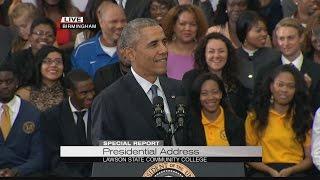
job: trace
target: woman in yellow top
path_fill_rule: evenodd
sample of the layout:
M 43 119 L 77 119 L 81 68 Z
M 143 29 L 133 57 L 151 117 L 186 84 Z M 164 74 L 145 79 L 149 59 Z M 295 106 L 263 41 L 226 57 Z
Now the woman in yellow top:
M 243 120 L 239 119 L 234 113 L 231 107 L 225 90 L 223 81 L 216 75 L 212 73 L 205 73 L 199 75 L 194 82 L 192 87 L 191 96 L 191 111 L 193 116 L 191 119 L 191 127 L 189 131 L 189 141 L 190 145 L 215 146 L 238 146 L 245 145 L 244 131 L 244 127 Z
M 310 132 L 312 121 L 312 113 L 309 105 L 309 98 L 307 90 L 307 86 L 301 73 L 295 68 L 289 65 L 282 65 L 275 69 L 271 76 L 267 77 L 260 88 L 257 98 L 253 107 L 254 113 L 249 113 L 245 122 L 246 134 L 246 144 L 252 146 L 262 146 L 262 162 L 252 162 L 248 164 L 253 168 L 249 175 L 256 176 L 271 176 L 275 177 L 279 176 L 283 177 L 292 176 L 304 176 L 304 173 L 311 168 L 312 164 L 310 149 Z

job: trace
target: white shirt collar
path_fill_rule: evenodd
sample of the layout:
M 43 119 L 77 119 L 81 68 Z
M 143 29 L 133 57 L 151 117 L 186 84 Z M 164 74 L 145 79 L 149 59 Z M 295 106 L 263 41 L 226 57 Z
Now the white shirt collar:
M 154 84 L 158 86 L 158 90 L 159 90 L 163 91 L 162 90 L 158 76 L 156 80 L 153 84 L 152 83 L 151 83 L 139 75 L 134 71 L 132 67 L 131 66 L 131 70 L 135 78 L 140 85 L 143 89 L 146 94 L 147 94 L 151 87 Z
M 258 49 L 254 50 L 250 50 L 246 49 L 243 45 L 242 48 L 245 52 L 247 52 L 249 56 L 253 56 L 254 54 Z
M 125 8 L 127 0 L 122 0 L 122 6 Z M 119 0 L 116 0 L 116 1 L 119 6 Z
M 71 102 L 71 98 L 69 97 L 68 99 L 70 108 L 72 109 L 70 110 L 74 113 L 80 111 L 78 110 L 76 109 Z M 82 109 L 81 111 L 87 111 L 87 109 Z
M 301 52 L 300 51 L 300 55 L 294 60 L 292 62 L 287 59 L 287 58 L 282 55 L 281 58 L 282 64 L 288 64 L 292 63 L 300 72 L 303 62 L 303 56 Z
M 100 37 L 101 38 L 102 38 L 102 34 L 98 39 L 99 39 L 99 42 L 101 47 L 103 51 L 111 57 L 113 57 L 115 54 L 117 50 L 117 47 L 108 47 L 102 44 Z
M 20 97 L 19 97 L 15 95 L 12 99 L 10 99 L 12 100 L 5 104 L 9 107 L 9 111 L 11 124 L 12 126 L 18 114 L 20 109 L 21 101 Z M 4 104 L 0 102 L 0 115 L 1 115 L 3 111 L 2 106 Z

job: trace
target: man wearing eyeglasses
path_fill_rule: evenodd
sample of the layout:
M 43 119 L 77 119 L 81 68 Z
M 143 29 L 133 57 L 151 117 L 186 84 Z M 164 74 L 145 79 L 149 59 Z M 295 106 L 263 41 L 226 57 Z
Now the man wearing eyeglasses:
M 34 75 L 35 63 L 35 54 L 44 46 L 51 46 L 54 44 L 55 40 L 56 30 L 55 23 L 51 20 L 49 18 L 41 17 L 34 20 L 31 26 L 30 31 L 29 39 L 31 46 L 30 48 L 14 53 L 11 58 L 17 67 L 19 75 L 19 86 L 25 86 L 33 84 L 35 79 Z

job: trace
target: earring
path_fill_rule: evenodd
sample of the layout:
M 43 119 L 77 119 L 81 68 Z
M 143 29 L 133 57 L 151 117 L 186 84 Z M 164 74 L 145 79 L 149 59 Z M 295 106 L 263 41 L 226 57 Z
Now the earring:
M 226 11 L 225 9 L 225 13 L 228 13 L 227 9 Z
M 270 104 L 273 104 L 274 102 L 274 96 L 272 94 L 269 101 L 270 101 Z
M 172 41 L 176 40 L 176 35 L 174 33 L 172 36 Z

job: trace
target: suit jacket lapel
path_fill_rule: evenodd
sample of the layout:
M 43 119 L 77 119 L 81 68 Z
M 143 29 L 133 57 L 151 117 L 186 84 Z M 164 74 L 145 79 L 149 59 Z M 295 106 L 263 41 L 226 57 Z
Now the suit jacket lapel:
M 88 112 L 87 128 L 87 144 L 90 145 L 92 144 L 91 135 L 91 109 L 89 109 Z
M 301 68 L 301 72 L 304 74 L 309 72 L 310 66 L 312 64 L 307 61 L 309 60 L 303 59 L 303 62 Z
M 72 136 L 72 139 L 75 139 L 75 144 L 80 144 L 80 140 L 77 129 L 73 115 L 73 114 L 70 107 L 68 100 L 65 100 L 63 103 L 61 112 L 62 120 L 62 124 L 63 124 L 62 128 L 68 131 L 69 131 L 70 136 Z
M 175 118 L 175 101 L 174 103 L 176 95 L 173 89 L 171 89 L 168 85 L 168 80 L 163 77 L 159 77 L 160 83 L 165 95 L 169 108 L 171 115 L 172 118 Z
M 134 106 L 139 113 L 146 122 L 148 124 L 153 128 L 159 137 L 159 139 L 163 139 L 163 135 L 160 130 L 156 128 L 156 125 L 154 120 L 153 119 L 153 106 L 151 102 L 146 94 L 142 88 L 136 80 L 131 71 L 130 71 L 124 76 L 124 80 L 126 84 L 126 88 L 131 95 L 130 97 L 133 104 L 135 104 Z

